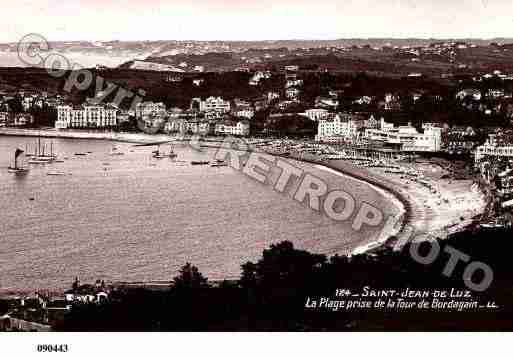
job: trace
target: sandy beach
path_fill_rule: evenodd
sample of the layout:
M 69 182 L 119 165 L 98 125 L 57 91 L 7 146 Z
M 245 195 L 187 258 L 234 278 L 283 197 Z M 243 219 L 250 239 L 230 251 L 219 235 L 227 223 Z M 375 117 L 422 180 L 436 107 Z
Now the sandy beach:
M 473 218 L 483 213 L 486 207 L 486 197 L 471 180 L 455 180 L 446 177 L 447 172 L 439 165 L 429 162 L 406 163 L 396 164 L 400 169 L 396 172 L 404 171 L 406 173 L 393 173 L 385 168 L 374 167 L 370 168 L 357 166 L 349 161 L 341 160 L 329 160 L 328 165 L 341 171 L 359 178 L 366 178 L 370 183 L 386 189 L 396 196 L 405 206 L 405 222 L 397 235 L 400 239 L 408 234 L 409 230 L 413 229 L 415 234 L 428 234 L 436 238 L 445 239 L 449 235 L 462 230 L 473 222 Z

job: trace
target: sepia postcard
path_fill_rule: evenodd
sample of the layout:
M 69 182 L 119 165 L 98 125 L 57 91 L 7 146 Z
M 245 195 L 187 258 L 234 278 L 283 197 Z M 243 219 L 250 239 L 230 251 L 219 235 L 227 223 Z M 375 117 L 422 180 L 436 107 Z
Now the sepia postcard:
M 199 0 L 193 2 L 154 0 L 84 1 L 86 0 L 3 2 L 0 29 L 0 333 L 0 345 L 14 337 L 12 332 L 55 332 L 35 335 L 32 353 L 70 353 L 71 343 L 57 338 L 70 332 L 134 333 L 231 332 L 334 332 L 342 338 L 352 332 L 513 332 L 513 225 L 513 3 L 509 0 L 403 0 L 235 1 Z

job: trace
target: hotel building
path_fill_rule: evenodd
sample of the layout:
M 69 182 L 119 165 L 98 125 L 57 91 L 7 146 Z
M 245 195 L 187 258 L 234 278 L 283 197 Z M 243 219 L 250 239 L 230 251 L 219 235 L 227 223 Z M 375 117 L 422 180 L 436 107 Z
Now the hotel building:
M 55 128 L 59 129 L 74 128 L 109 128 L 117 125 L 117 109 L 111 106 L 83 105 L 79 108 L 74 108 L 71 106 L 68 105 L 64 106 L 58 106 L 57 109 L 58 118 L 55 124 Z
M 423 126 L 423 132 L 421 133 L 417 131 L 417 129 L 409 124 L 406 126 L 401 126 L 395 127 L 393 124 L 387 123 L 382 118 L 378 129 L 365 129 L 365 138 L 370 141 L 380 142 L 391 147 L 394 147 L 401 151 L 410 152 L 437 152 L 441 150 L 442 128 L 431 126 Z
M 316 141 L 327 142 L 339 142 L 349 140 L 354 140 L 358 135 L 360 129 L 363 128 L 364 123 L 363 120 L 356 116 L 351 114 L 331 114 L 331 115 L 319 120 L 318 127 L 318 132 L 316 137 Z

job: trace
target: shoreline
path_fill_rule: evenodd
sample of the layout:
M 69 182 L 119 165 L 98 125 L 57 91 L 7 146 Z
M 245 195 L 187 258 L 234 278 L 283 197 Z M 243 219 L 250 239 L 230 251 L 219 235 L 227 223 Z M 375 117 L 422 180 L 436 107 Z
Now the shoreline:
M 400 228 L 389 236 L 401 237 L 406 226 L 412 227 L 417 232 L 424 233 L 433 231 L 426 229 L 430 226 L 425 224 L 430 220 L 441 221 L 436 214 L 429 215 L 427 210 L 422 204 L 415 200 L 418 194 L 422 189 L 416 188 L 412 189 L 405 186 L 393 175 L 381 173 L 379 170 L 360 167 L 355 166 L 350 160 L 330 160 L 324 161 L 313 158 L 309 158 L 294 156 L 284 156 L 251 146 L 251 151 L 265 152 L 275 156 L 292 159 L 319 166 L 323 166 L 344 175 L 363 182 L 390 195 L 400 203 L 404 210 L 402 222 Z M 108 132 L 96 132 L 88 130 L 57 130 L 52 128 L 36 129 L 0 128 L 0 135 L 10 136 L 58 138 L 89 140 L 106 140 L 145 145 L 164 143 L 173 141 L 180 142 L 188 139 L 176 135 Z M 201 147 L 219 148 L 223 137 L 212 137 L 204 139 Z M 449 226 L 435 226 L 437 232 L 447 231 Z M 457 228 L 453 233 L 466 228 L 469 224 L 465 224 L 462 228 Z M 443 239 L 446 235 L 437 233 L 434 235 Z M 449 189 L 446 194 L 450 197 L 454 197 Z M 428 203 L 431 199 L 427 199 L 424 192 L 424 202 Z M 453 223 L 452 227 L 458 227 L 458 223 Z M 387 239 L 381 240 L 381 244 L 385 243 Z M 480 197 L 484 195 L 481 192 Z M 480 213 L 484 212 L 483 208 Z
M 321 160 L 304 158 L 291 155 L 282 157 L 304 162 L 330 169 L 340 174 L 365 183 L 373 188 L 392 201 L 399 201 L 401 213 L 394 217 L 402 222 L 397 221 L 387 233 L 380 233 L 386 238 L 381 238 L 353 250 L 352 254 L 361 254 L 382 248 L 392 238 L 396 239 L 395 243 L 401 243 L 401 247 L 414 236 L 427 236 L 431 239 L 444 240 L 450 235 L 463 231 L 475 223 L 476 217 L 482 216 L 486 211 L 487 204 L 486 193 L 472 180 L 453 180 L 440 178 L 447 172 L 441 171 L 439 178 L 431 178 L 428 169 L 422 168 L 427 164 L 431 166 L 442 166 L 431 161 L 408 164 L 419 173 L 419 182 L 416 178 L 405 179 L 401 176 L 386 173 L 380 168 L 371 168 L 357 166 L 349 160 Z
M 377 237 L 369 243 L 360 245 L 349 251 L 350 255 L 361 254 L 382 248 L 393 237 L 399 238 L 403 235 L 412 234 L 408 229 L 413 228 L 415 233 L 433 233 L 436 238 L 444 239 L 443 235 L 438 237 L 436 233 L 423 228 L 422 224 L 431 220 L 440 221 L 437 217 L 442 215 L 438 212 L 430 214 L 423 210 L 417 211 L 423 207 L 421 201 L 415 201 L 419 192 L 414 189 L 406 189 L 393 181 L 394 175 L 381 175 L 378 170 L 356 166 L 348 160 L 329 160 L 325 161 L 294 156 L 282 156 L 278 154 L 268 153 L 274 156 L 304 162 L 320 168 L 319 169 L 333 171 L 342 176 L 347 176 L 354 180 L 363 182 L 378 192 L 388 201 L 392 201 L 394 206 L 401 212 L 393 217 L 400 220 L 391 228 L 386 225 L 382 228 Z M 50 130 L 40 130 L 10 129 L 0 128 L 0 135 L 11 136 L 21 136 L 30 137 L 37 136 L 41 133 L 43 137 L 82 139 L 113 140 L 122 142 L 143 144 L 154 143 L 165 138 L 168 142 L 181 140 L 165 135 L 131 134 L 117 134 L 113 137 L 111 133 L 96 133 L 71 131 L 62 133 Z M 218 147 L 222 146 L 221 138 L 212 137 L 209 142 L 204 143 L 201 147 Z M 449 226 L 440 224 L 437 229 L 451 227 L 456 232 L 463 230 L 468 224 L 457 226 Z M 252 148 L 251 151 L 266 152 L 262 149 Z M 475 197 L 483 195 L 475 193 Z
M 330 165 L 343 172 L 372 184 L 392 194 L 402 202 L 405 210 L 403 222 L 398 232 L 394 235 L 399 241 L 406 240 L 412 235 L 427 235 L 438 240 L 444 240 L 450 235 L 464 230 L 473 224 L 475 217 L 482 215 L 485 211 L 486 205 L 486 195 L 480 190 L 475 188 L 473 180 L 445 180 L 432 178 L 422 179 L 437 190 L 433 191 L 420 182 L 413 179 L 404 179 L 400 176 L 395 174 L 384 174 L 381 169 L 374 169 L 356 167 L 348 161 L 338 160 L 329 160 Z M 417 163 L 412 166 L 422 172 L 425 163 Z M 435 166 L 431 162 L 429 166 Z
M 394 188 L 382 182 L 375 179 L 370 176 L 366 176 L 351 170 L 348 163 L 344 163 L 344 165 L 331 163 L 334 161 L 319 161 L 304 159 L 298 159 L 292 158 L 298 160 L 328 169 L 337 173 L 343 176 L 349 177 L 357 181 L 362 182 L 369 186 L 379 193 L 385 198 L 393 203 L 399 209 L 400 213 L 394 217 L 400 219 L 400 225 L 398 229 L 395 225 L 388 234 L 384 232 L 380 233 L 384 238 L 378 238 L 374 241 L 356 248 L 352 250 L 352 254 L 362 254 L 382 247 L 392 237 L 399 236 L 410 222 L 412 217 L 412 208 L 411 204 L 405 196 Z
M 115 132 L 110 132 L 100 131 L 96 132 L 88 130 L 57 130 L 52 128 L 30 129 L 8 128 L 0 128 L 0 136 L 34 137 L 52 138 L 71 139 L 98 140 L 106 140 L 138 144 L 150 144 L 160 142 L 176 141 L 177 137 L 170 136 L 162 134 L 156 135 L 152 135 L 141 133 Z
M 370 251 L 378 249 L 385 245 L 392 237 L 397 237 L 403 232 L 411 217 L 411 206 L 405 197 L 400 193 L 395 191 L 394 189 L 384 185 L 382 183 L 366 177 L 361 176 L 341 166 L 334 166 L 330 164 L 323 163 L 316 165 L 319 167 L 323 167 L 337 173 L 342 176 L 349 177 L 357 181 L 364 183 L 383 196 L 387 200 L 393 204 L 399 211 L 399 213 L 391 217 L 397 220 L 392 228 L 387 232 L 385 231 L 388 217 L 383 219 L 384 225 L 378 237 L 373 241 L 353 249 L 351 253 L 352 255 L 363 254 Z

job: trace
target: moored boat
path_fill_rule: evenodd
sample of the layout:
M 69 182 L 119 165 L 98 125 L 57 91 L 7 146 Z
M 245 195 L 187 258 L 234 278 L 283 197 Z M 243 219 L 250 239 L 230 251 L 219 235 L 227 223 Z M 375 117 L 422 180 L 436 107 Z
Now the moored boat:
M 229 164 L 225 162 L 227 161 L 221 160 L 216 160 L 216 162 L 211 164 L 210 166 L 213 167 L 227 167 L 228 165 Z
M 38 140 L 35 146 L 35 148 L 34 153 L 29 155 L 31 160 L 27 161 L 32 164 L 43 164 L 55 161 L 57 157 L 54 153 L 53 146 L 53 142 L 50 143 L 50 152 L 48 155 L 46 152 L 46 144 L 41 145 L 41 141 L 39 136 Z
M 113 144 L 110 154 L 111 156 L 115 156 L 124 155 L 124 153 L 118 150 L 116 146 L 114 145 Z
M 171 148 L 169 153 L 167 154 L 161 152 L 160 149 L 160 145 L 159 147 L 158 145 L 156 150 L 152 152 L 152 157 L 158 159 L 170 158 L 173 159 L 177 157 L 177 154 L 174 152 L 172 144 L 171 143 Z

